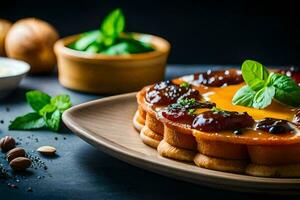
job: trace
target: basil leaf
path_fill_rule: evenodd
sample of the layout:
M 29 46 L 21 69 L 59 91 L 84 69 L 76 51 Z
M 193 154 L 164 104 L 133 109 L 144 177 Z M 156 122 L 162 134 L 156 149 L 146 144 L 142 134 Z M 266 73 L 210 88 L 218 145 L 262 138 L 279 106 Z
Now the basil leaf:
M 91 44 L 99 38 L 100 38 L 101 32 L 98 30 L 94 31 L 93 31 L 82 34 L 82 36 L 70 46 L 72 48 L 76 50 L 83 51 L 87 49 Z
M 100 45 L 101 47 L 101 45 L 94 42 L 94 43 L 89 46 L 85 51 L 88 53 L 97 53 L 101 51 Z
M 273 74 L 270 74 L 270 83 L 276 89 L 275 92 L 275 99 L 285 104 L 297 107 L 300 106 L 300 87 L 294 80 L 289 77 L 288 76 L 276 73 L 271 73 Z
M 47 113 L 51 113 L 55 111 L 56 110 L 56 106 L 52 104 L 48 104 L 42 108 L 39 112 L 39 115 L 43 116 Z
M 271 86 L 269 86 L 261 89 L 255 94 L 252 105 L 255 108 L 261 109 L 266 107 L 272 103 L 272 100 L 275 94 L 275 87 Z
M 38 129 L 46 127 L 46 125 L 45 121 L 42 116 L 41 116 L 37 113 L 29 113 L 25 115 L 18 117 L 10 123 L 9 128 L 9 130 L 25 130 Z
M 258 62 L 251 60 L 246 60 L 242 65 L 242 75 L 244 80 L 247 84 L 247 85 L 251 87 L 251 89 L 257 91 L 263 88 L 264 87 L 269 75 L 269 73 L 265 67 L 263 65 Z
M 252 90 L 249 86 L 244 86 L 238 90 L 234 96 L 232 100 L 232 103 L 235 105 L 239 105 L 243 106 L 252 107 L 253 102 L 256 92 Z
M 44 120 L 46 121 L 47 127 L 51 129 L 53 131 L 57 132 L 59 129 L 60 128 L 61 116 L 62 115 L 60 111 L 58 110 L 56 110 L 52 113 L 46 113 L 44 116 Z
M 41 109 L 50 102 L 51 97 L 49 95 L 39 91 L 35 90 L 34 91 L 30 91 L 26 93 L 26 99 L 28 103 L 32 108 L 34 110 L 38 112 Z
M 105 37 L 104 44 L 107 46 L 109 46 L 113 44 L 115 39 L 116 38 L 118 37 L 120 33 L 124 31 L 125 25 L 125 18 L 121 10 L 122 9 L 117 9 L 113 11 L 103 20 L 103 21 L 100 29 L 103 34 Z
M 68 95 L 62 94 L 64 95 L 59 95 L 52 98 L 51 100 L 51 104 L 57 108 L 58 110 L 62 112 L 66 110 L 72 106 L 70 99 L 70 96 Z
M 137 41 L 130 41 L 126 40 L 125 42 L 123 39 L 123 42 L 121 42 L 110 47 L 104 51 L 101 52 L 101 53 L 109 55 L 120 55 L 127 54 L 142 53 L 151 51 L 154 50 L 149 47 L 144 46 L 141 42 Z

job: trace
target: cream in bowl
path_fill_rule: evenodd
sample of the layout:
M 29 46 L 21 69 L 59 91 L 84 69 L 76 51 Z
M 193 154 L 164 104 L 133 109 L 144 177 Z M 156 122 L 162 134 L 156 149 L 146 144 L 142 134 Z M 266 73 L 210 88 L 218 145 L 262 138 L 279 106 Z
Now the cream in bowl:
M 0 98 L 2 98 L 6 96 L 10 93 L 15 89 L 16 89 L 23 78 L 28 72 L 30 69 L 30 65 L 25 62 L 17 60 L 6 58 L 0 57 Z

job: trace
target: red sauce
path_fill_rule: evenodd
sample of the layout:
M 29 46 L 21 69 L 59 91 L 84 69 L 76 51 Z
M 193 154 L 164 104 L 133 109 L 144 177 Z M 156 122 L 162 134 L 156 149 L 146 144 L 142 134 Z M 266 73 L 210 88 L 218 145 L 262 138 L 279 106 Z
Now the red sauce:
M 243 82 L 243 78 L 240 71 L 235 69 L 228 69 L 230 70 L 211 71 L 210 70 L 206 72 L 202 73 L 198 73 L 194 74 L 193 80 L 193 84 L 194 83 L 198 85 L 202 85 L 214 87 L 218 87 L 226 85 L 234 85 Z
M 195 118 L 193 122 L 192 127 L 198 130 L 208 132 L 215 132 L 227 130 L 233 130 L 245 128 L 253 126 L 255 122 L 254 119 L 245 112 L 240 112 L 220 111 L 207 111 L 202 113 Z
M 174 122 L 183 123 L 189 125 L 190 127 L 194 119 L 197 115 L 195 113 L 196 109 L 211 108 L 215 106 L 215 104 L 210 102 L 203 102 L 193 101 L 193 103 L 188 103 L 184 104 L 180 103 L 173 104 L 168 106 L 167 108 L 163 109 L 161 113 L 163 117 Z
M 182 86 L 175 84 L 171 81 L 164 81 L 159 83 L 158 83 L 150 87 L 147 92 L 145 98 L 147 102 L 153 105 L 161 106 L 168 105 L 174 103 L 180 98 L 193 98 L 198 99 L 202 98 L 198 90 L 194 89 L 190 86 Z

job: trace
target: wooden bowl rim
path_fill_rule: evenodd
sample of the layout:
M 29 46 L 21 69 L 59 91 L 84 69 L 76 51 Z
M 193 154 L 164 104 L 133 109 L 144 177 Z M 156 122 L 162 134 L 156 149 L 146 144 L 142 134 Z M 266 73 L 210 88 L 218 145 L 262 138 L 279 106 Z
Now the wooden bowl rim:
M 122 55 L 115 55 L 113 56 L 101 54 L 90 54 L 75 50 L 72 49 L 65 46 L 67 45 L 74 41 L 74 40 L 80 36 L 80 34 L 73 35 L 62 38 L 55 43 L 54 48 L 55 52 L 57 56 L 60 54 L 64 56 L 66 56 L 70 58 L 75 58 L 89 60 L 104 60 L 111 61 L 138 60 L 142 60 L 151 59 L 162 56 L 166 54 L 168 55 L 171 47 L 170 43 L 166 40 L 165 39 L 158 36 L 148 34 L 140 33 L 132 33 L 136 35 L 151 36 L 151 42 L 149 42 L 155 46 L 155 50 L 150 52 L 134 54 Z M 156 45 L 153 43 L 160 43 L 160 45 Z M 153 40 L 155 41 L 157 42 L 153 42 Z

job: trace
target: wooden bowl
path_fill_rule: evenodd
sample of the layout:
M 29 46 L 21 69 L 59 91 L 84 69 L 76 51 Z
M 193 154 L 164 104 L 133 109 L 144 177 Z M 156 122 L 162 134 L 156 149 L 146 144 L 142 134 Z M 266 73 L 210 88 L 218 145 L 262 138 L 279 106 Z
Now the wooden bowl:
M 59 81 L 64 87 L 84 92 L 95 93 L 107 93 L 111 94 L 116 93 L 123 93 L 138 90 L 144 86 L 160 81 L 164 78 L 167 58 L 170 50 L 170 46 L 169 42 L 162 38 L 155 36 L 135 33 L 135 37 L 145 36 L 150 37 L 150 43 L 154 46 L 155 50 L 151 52 L 136 54 L 122 55 L 112 56 L 100 54 L 91 54 L 71 49 L 66 46 L 75 41 L 80 36 L 78 35 L 70 36 L 57 41 L 54 48 L 58 61 Z

